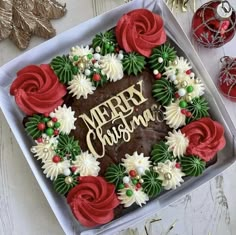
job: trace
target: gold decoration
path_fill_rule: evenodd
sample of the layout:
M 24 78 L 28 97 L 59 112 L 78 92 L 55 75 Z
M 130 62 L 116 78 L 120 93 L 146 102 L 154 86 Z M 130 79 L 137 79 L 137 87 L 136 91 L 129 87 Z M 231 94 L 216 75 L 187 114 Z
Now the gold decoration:
M 90 61 L 86 55 L 85 56 L 79 57 L 79 58 L 78 60 L 73 62 L 73 65 L 78 67 L 79 68 L 81 72 L 85 72 L 84 71 L 86 68 L 87 67 L 92 64 L 92 60 L 90 58 Z
M 172 174 L 168 172 L 164 174 L 164 178 L 167 180 L 171 180 L 172 178 Z
M 72 184 L 73 182 L 73 178 L 71 176 L 67 176 L 65 179 L 65 183 L 68 184 Z
M 182 88 L 186 88 L 188 84 L 189 83 L 185 80 L 181 82 L 181 86 Z
M 178 61 L 176 60 L 175 60 L 171 63 L 175 66 L 178 65 Z
M 114 96 L 95 107 L 89 110 L 89 115 L 84 113 L 78 116 L 78 118 L 81 118 L 86 125 L 88 130 L 86 137 L 86 140 L 89 151 L 96 157 L 101 158 L 105 155 L 105 146 L 107 145 L 112 146 L 118 142 L 120 138 L 125 142 L 129 142 L 131 138 L 131 133 L 133 133 L 138 126 L 142 126 L 147 127 L 151 121 L 154 122 L 154 121 L 163 122 L 163 119 L 160 119 L 157 111 L 156 110 L 160 109 L 160 105 L 154 104 L 149 108 L 144 110 L 143 113 L 136 116 L 133 115 L 135 108 L 148 100 L 148 99 L 144 97 L 143 90 L 143 81 L 140 81 L 135 84 L 122 91 L 115 96 Z M 95 139 L 100 142 L 101 149 L 97 153 L 97 149 L 94 148 Z M 102 127 L 106 126 L 108 123 L 112 123 L 114 126 L 110 129 L 104 131 Z M 115 121 L 119 120 L 123 123 L 117 127 Z M 115 100 L 116 104 L 113 104 Z M 130 120 L 130 116 L 132 117 Z
M 54 125 L 53 121 L 48 121 L 47 124 L 48 127 L 53 127 Z
M 49 19 L 56 19 L 61 17 L 65 15 L 66 11 L 66 5 L 62 5 L 55 0 L 0 0 L 0 41 L 4 39 L 9 38 L 13 41 L 18 48 L 23 49 L 27 48 L 30 42 L 31 36 L 35 35 L 47 39 L 53 37 L 56 33 Z
M 194 11 L 195 13 L 196 8 L 196 4 L 195 0 L 166 0 L 167 6 L 168 4 L 173 12 L 174 7 L 176 9 L 181 9 L 183 13 L 184 12 L 188 12 L 187 11 L 190 6 L 191 3 Z
M 144 183 L 144 181 L 145 180 L 141 179 L 140 178 L 139 183 L 143 184 L 141 183 Z
M 186 100 L 187 102 L 191 102 L 192 100 L 192 96 L 190 94 L 186 96 Z

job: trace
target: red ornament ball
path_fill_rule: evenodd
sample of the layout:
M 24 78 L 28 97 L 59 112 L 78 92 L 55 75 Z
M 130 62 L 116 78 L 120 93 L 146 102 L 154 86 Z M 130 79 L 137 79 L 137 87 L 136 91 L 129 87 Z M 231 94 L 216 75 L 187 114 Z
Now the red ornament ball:
M 236 29 L 236 14 L 234 10 L 228 2 L 229 1 L 223 1 L 219 0 L 217 1 L 211 1 L 205 4 L 198 9 L 195 13 L 192 20 L 192 33 L 194 38 L 197 42 L 205 47 L 209 48 L 213 48 L 220 47 L 227 43 L 234 37 Z
M 232 101 L 236 102 L 236 58 L 234 58 L 226 56 L 221 59 L 222 65 L 222 67 L 220 73 L 218 85 L 220 90 L 224 96 Z

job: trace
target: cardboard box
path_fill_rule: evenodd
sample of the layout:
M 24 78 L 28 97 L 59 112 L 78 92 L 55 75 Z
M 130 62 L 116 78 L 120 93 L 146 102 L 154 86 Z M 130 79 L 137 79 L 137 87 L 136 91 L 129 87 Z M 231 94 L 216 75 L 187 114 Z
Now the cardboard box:
M 59 222 L 66 234 L 111 234 L 124 228 L 130 227 L 129 225 L 155 213 L 162 208 L 175 201 L 185 194 L 188 193 L 217 175 L 223 171 L 235 161 L 235 142 L 234 138 L 236 131 L 232 122 L 223 104 L 220 96 L 215 86 L 187 37 L 174 17 L 162 0 L 134 0 L 134 1 L 124 5 L 81 24 L 63 33 L 25 53 L 6 64 L 0 68 L 0 106 L 13 133 L 22 150 L 23 153 L 29 165 Z M 53 190 L 51 181 L 47 180 L 40 167 L 39 163 L 32 155 L 30 151 L 33 142 L 26 134 L 22 124 L 23 115 L 19 110 L 14 101 L 14 98 L 9 95 L 9 88 L 18 70 L 30 64 L 39 64 L 49 62 L 52 57 L 68 52 L 71 47 L 75 45 L 85 45 L 89 44 L 96 33 L 104 31 L 115 26 L 118 19 L 125 13 L 135 8 L 146 8 L 163 16 L 165 23 L 165 27 L 170 38 L 177 43 L 180 48 L 185 52 L 186 56 L 190 61 L 197 76 L 203 80 L 207 88 L 205 96 L 208 100 L 213 118 L 223 124 L 225 129 L 225 135 L 227 142 L 227 146 L 218 155 L 218 159 L 217 163 L 207 169 L 201 177 L 192 178 L 187 181 L 178 189 L 169 191 L 156 199 L 150 202 L 145 206 L 127 214 L 122 217 L 96 229 L 90 230 L 81 226 L 75 219 L 66 203 L 65 198 L 59 195 Z

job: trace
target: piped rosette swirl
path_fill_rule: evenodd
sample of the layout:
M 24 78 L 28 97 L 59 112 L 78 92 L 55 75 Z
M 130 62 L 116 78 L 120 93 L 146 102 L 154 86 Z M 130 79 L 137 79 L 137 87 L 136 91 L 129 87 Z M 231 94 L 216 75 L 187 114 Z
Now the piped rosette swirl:
M 148 57 L 150 56 L 153 48 L 166 42 L 166 34 L 164 28 L 164 23 L 161 17 L 145 9 L 136 9 L 122 16 L 122 18 L 118 21 L 116 29 L 116 35 L 118 43 L 126 52 L 137 52 L 142 55 Z

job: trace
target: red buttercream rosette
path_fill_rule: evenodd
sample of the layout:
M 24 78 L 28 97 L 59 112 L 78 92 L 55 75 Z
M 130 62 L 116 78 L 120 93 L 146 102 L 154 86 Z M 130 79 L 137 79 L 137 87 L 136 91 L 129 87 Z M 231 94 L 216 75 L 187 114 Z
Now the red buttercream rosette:
M 107 182 L 101 177 L 87 176 L 79 178 L 79 184 L 70 190 L 67 197 L 67 201 L 70 206 L 73 213 L 78 220 L 82 225 L 87 227 L 91 227 L 104 224 L 110 222 L 114 217 L 114 209 L 119 205 L 119 201 L 115 192 L 115 186 Z
M 182 128 L 181 131 L 189 140 L 189 144 L 187 148 L 186 153 L 188 155 L 195 155 L 199 157 L 205 161 L 209 161 L 210 160 L 215 156 L 217 152 L 224 148 L 225 145 L 224 130 L 223 126 L 217 122 L 212 120 L 211 118 L 206 118 L 206 117 L 200 119 L 196 121 L 194 121 Z
M 49 65 L 43 64 L 39 66 L 34 65 L 30 65 L 24 68 L 17 73 L 17 77 L 12 84 L 10 88 L 10 94 L 15 96 L 15 100 L 17 104 L 22 111 L 28 115 L 32 115 L 38 113 L 42 114 L 45 113 L 49 113 L 59 106 L 64 102 L 62 98 L 66 93 L 66 89 L 64 85 L 59 82 L 59 80 Z
M 133 52 L 131 51 L 137 52 L 142 55 L 148 57 L 150 56 L 153 48 L 166 42 L 166 35 L 162 18 L 158 15 L 153 13 L 146 9 L 136 9 L 122 16 L 118 22 L 116 28 L 116 36 L 119 46 L 127 52 Z

